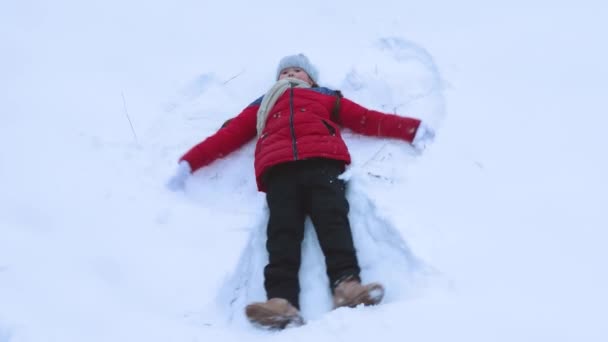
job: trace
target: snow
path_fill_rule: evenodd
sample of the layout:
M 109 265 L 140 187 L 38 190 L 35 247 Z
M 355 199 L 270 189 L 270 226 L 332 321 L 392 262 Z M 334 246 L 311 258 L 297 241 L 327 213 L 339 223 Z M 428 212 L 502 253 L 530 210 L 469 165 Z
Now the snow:
M 608 300 L 606 263 L 608 174 L 605 98 L 608 87 L 608 49 L 603 45 L 608 6 L 598 1 L 550 1 L 489 3 L 478 1 L 308 1 L 303 3 L 227 1 L 53 1 L 28 0 L 0 5 L 0 103 L 0 341 L 213 341 L 302 340 L 535 341 L 605 341 Z M 304 51 L 320 69 L 321 84 L 341 90 L 346 96 L 370 108 L 420 117 L 438 130 L 435 143 L 419 155 L 403 142 L 345 134 L 355 162 L 347 173 L 353 228 L 365 279 L 385 282 L 388 291 L 385 303 L 377 307 L 329 310 L 323 267 L 312 230 L 307 231 L 302 272 L 302 310 L 309 324 L 277 333 L 258 330 L 245 323 L 240 306 L 263 297 L 260 270 L 263 264 L 264 195 L 254 190 L 251 144 L 193 175 L 184 192 L 172 193 L 164 186 L 182 152 L 205 137 L 271 86 L 277 62 L 282 56 Z

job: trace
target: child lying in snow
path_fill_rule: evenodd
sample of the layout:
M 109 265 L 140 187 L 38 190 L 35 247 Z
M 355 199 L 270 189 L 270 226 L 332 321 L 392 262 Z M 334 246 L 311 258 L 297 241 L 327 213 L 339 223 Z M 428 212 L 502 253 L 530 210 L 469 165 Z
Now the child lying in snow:
M 267 250 L 270 258 L 264 272 L 267 301 L 248 305 L 245 313 L 252 323 L 281 329 L 291 323 L 303 323 L 299 311 L 299 283 L 298 276 L 305 219 L 308 214 L 313 223 L 324 255 L 335 308 L 344 306 L 373 305 L 380 302 L 385 291 L 380 283 L 361 284 L 359 267 L 348 218 L 349 205 L 345 193 L 345 182 L 339 178 L 351 160 L 348 149 L 340 134 L 340 126 L 365 135 L 403 139 L 411 143 L 420 150 L 434 138 L 434 132 L 419 120 L 369 110 L 341 96 L 340 92 L 317 86 L 318 72 L 304 54 L 285 56 L 278 65 L 275 85 L 263 96 L 256 100 L 214 134 L 195 146 L 181 157 L 176 174 L 169 180 L 169 187 L 174 190 L 183 188 L 186 178 L 194 171 L 234 151 L 252 139 L 257 138 L 254 163 L 258 189 L 266 194 L 270 217 L 267 228 Z

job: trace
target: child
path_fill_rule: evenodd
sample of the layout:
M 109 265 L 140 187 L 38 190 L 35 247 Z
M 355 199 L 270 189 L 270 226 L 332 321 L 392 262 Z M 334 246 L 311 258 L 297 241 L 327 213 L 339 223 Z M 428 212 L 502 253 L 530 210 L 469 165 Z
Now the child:
M 348 218 L 349 205 L 345 195 L 345 182 L 339 178 L 351 160 L 348 149 L 340 134 L 340 125 L 361 134 L 402 139 L 421 149 L 435 134 L 418 120 L 369 110 L 341 96 L 340 92 L 317 86 L 318 72 L 304 54 L 283 57 L 277 68 L 277 83 L 263 96 L 252 103 L 215 133 L 188 151 L 180 160 L 176 174 L 168 183 L 173 190 L 181 189 L 190 173 L 234 151 L 257 136 L 254 165 L 258 189 L 266 194 L 269 213 L 266 244 L 269 260 L 264 272 L 267 301 L 248 305 L 245 313 L 251 322 L 273 328 L 282 328 L 289 324 L 302 324 L 302 319 L 299 313 L 299 285 L 298 276 L 305 219 L 309 215 L 313 223 L 324 255 L 335 308 L 344 306 L 373 305 L 381 301 L 385 290 L 380 283 L 361 284 L 359 267 Z

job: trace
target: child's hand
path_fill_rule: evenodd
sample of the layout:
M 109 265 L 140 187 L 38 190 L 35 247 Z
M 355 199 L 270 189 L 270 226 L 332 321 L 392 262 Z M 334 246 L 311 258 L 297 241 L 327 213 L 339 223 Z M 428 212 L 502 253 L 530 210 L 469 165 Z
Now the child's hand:
M 433 129 L 429 126 L 423 122 L 421 122 L 418 128 L 415 136 L 412 142 L 413 147 L 421 153 L 426 147 L 432 143 L 435 137 L 435 133 Z
M 174 175 L 168 180 L 167 185 L 168 188 L 173 191 L 178 191 L 183 189 L 185 185 L 186 180 L 191 173 L 191 167 L 187 161 L 181 161 L 178 165 L 177 169 Z

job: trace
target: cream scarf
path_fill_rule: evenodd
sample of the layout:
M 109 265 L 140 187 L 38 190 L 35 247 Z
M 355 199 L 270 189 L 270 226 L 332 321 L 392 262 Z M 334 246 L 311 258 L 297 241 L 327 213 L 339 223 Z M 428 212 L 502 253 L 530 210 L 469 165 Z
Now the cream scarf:
M 259 138 L 265 126 L 268 115 L 270 111 L 274 106 L 279 97 L 289 88 L 293 85 L 293 87 L 298 88 L 310 88 L 311 86 L 307 82 L 294 78 L 286 78 L 278 81 L 275 84 L 264 96 L 259 109 L 257 113 L 257 134 L 258 138 Z

